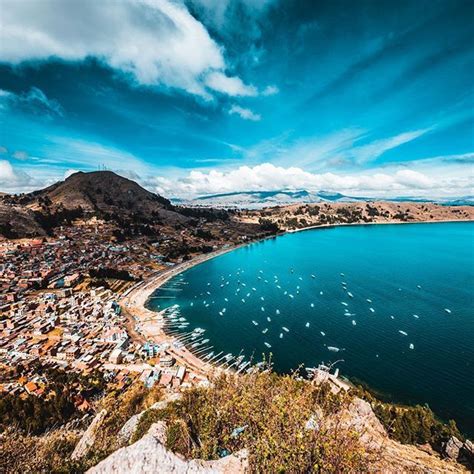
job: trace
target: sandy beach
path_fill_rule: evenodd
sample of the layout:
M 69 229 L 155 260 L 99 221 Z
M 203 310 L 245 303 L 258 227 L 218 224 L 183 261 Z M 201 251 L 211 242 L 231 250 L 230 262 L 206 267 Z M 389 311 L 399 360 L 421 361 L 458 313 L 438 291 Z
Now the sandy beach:
M 160 344 L 167 342 L 171 345 L 166 352 L 174 357 L 178 363 L 185 366 L 197 375 L 207 376 L 216 371 L 214 366 L 197 357 L 185 347 L 177 348 L 171 344 L 176 340 L 173 336 L 165 333 L 163 327 L 163 313 L 148 310 L 145 306 L 148 299 L 155 290 L 180 273 L 206 261 L 241 247 L 246 244 L 230 247 L 199 256 L 158 273 L 147 280 L 141 282 L 127 291 L 122 297 L 120 302 L 125 314 L 129 319 L 128 329 L 133 340 L 141 342 L 150 341 Z M 134 329 L 136 324 L 140 324 L 141 334 Z

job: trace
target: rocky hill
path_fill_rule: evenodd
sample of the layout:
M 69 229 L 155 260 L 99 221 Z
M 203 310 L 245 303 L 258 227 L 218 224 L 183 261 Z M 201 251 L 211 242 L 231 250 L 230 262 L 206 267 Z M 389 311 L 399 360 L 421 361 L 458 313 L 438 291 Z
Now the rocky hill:
M 80 209 L 84 214 L 91 214 L 108 219 L 128 219 L 147 221 L 155 218 L 164 218 L 182 222 L 187 219 L 180 214 L 175 212 L 174 208 L 168 200 L 145 189 L 135 182 L 109 171 L 99 171 L 88 173 L 80 172 L 73 174 L 63 181 L 56 183 L 49 187 L 23 196 L 20 200 L 21 204 L 34 211 L 54 213 L 63 210 L 75 211 Z

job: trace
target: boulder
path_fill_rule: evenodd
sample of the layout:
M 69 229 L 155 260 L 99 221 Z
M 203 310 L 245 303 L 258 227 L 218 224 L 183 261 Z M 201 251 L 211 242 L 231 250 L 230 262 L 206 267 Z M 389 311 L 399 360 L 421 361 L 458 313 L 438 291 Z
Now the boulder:
M 187 460 L 181 456 L 173 453 L 164 447 L 163 442 L 166 428 L 164 423 L 154 423 L 146 435 L 134 444 L 118 450 L 95 466 L 87 471 L 88 474 L 145 474 L 157 472 L 161 474 L 176 473 L 192 474 L 196 473 L 209 474 L 234 474 L 248 472 L 248 452 L 244 450 L 215 461 Z
M 96 439 L 97 432 L 102 422 L 107 414 L 107 411 L 104 409 L 97 413 L 97 414 L 77 444 L 70 458 L 76 461 L 86 455 L 94 444 Z
M 442 452 L 443 456 L 453 460 L 457 460 L 459 456 L 461 448 L 463 447 L 463 443 L 459 439 L 454 436 L 452 436 L 443 444 L 442 448 Z

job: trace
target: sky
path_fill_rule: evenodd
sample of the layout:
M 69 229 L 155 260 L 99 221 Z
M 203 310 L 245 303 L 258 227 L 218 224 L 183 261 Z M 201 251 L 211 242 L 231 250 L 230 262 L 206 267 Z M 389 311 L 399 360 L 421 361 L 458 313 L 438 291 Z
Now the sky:
M 470 0 L 369 0 L 80 0 L 1 0 L 0 19 L 0 192 L 27 192 L 47 186 L 77 171 L 113 170 L 167 197 L 190 198 L 206 194 L 258 190 L 299 189 L 332 191 L 357 196 L 465 196 L 474 194 L 474 2 Z

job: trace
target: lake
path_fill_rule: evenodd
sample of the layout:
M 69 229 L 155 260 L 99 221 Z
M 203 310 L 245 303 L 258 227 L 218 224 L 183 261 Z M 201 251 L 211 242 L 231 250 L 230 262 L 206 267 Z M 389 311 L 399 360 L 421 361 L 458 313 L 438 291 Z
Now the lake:
M 190 325 L 176 330 L 186 333 L 198 327 L 205 329 L 204 337 L 214 352 L 241 354 L 257 362 L 270 353 L 276 372 L 288 372 L 303 364 L 307 367 L 336 361 L 342 375 L 363 382 L 393 401 L 411 404 L 427 404 L 443 419 L 454 418 L 462 430 L 472 435 L 474 431 L 474 223 L 437 223 L 425 224 L 349 226 L 310 230 L 286 235 L 243 247 L 194 267 L 174 278 L 152 295 L 147 307 L 156 310 L 177 304 L 181 315 Z

